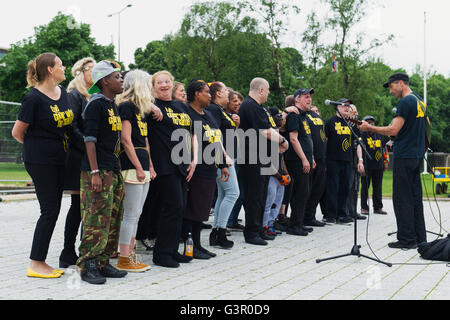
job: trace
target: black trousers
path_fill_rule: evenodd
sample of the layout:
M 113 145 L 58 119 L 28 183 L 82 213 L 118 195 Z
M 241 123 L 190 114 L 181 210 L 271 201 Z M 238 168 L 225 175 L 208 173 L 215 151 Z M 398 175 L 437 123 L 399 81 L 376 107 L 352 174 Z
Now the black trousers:
M 291 176 L 292 191 L 290 203 L 291 209 L 291 213 L 289 223 L 290 227 L 300 227 L 304 225 L 305 213 L 305 209 L 308 198 L 309 198 L 311 182 L 311 175 L 303 172 L 301 163 L 295 162 L 286 161 L 288 171 Z
M 378 210 L 383 208 L 382 199 L 382 191 L 383 169 L 375 170 L 366 170 L 366 175 L 361 178 L 361 208 L 369 211 L 368 200 L 368 190 L 372 181 L 372 186 L 373 192 L 372 196 L 373 202 L 373 206 L 374 210 Z
M 350 182 L 352 167 L 352 162 L 338 161 L 327 159 L 327 171 L 326 178 L 327 176 L 326 204 L 327 205 L 325 218 L 332 218 L 336 219 L 339 217 L 345 217 L 347 214 L 347 203 L 350 190 Z
M 179 174 L 171 174 L 173 175 L 160 176 L 158 184 L 159 190 L 158 206 L 160 209 L 156 240 L 153 252 L 153 257 L 169 256 L 172 257 L 176 252 L 178 248 L 181 232 L 181 228 L 184 210 L 185 210 L 187 197 L 187 185 L 186 178 Z
M 57 220 L 60 210 L 63 191 L 64 179 L 64 166 L 33 164 L 25 163 L 25 167 L 28 173 L 31 177 L 35 186 L 36 193 L 40 206 L 40 216 L 36 224 L 31 250 L 30 259 L 37 261 L 45 261 L 47 256 L 50 242 Z
M 311 169 L 311 189 L 310 194 L 307 201 L 305 209 L 305 221 L 312 221 L 316 219 L 316 210 L 318 205 L 322 198 L 325 191 L 326 183 L 326 159 L 317 159 L 316 162 L 316 168 Z
M 361 174 L 357 171 L 357 167 L 352 167 L 352 170 L 350 176 L 350 181 L 349 194 L 347 204 L 347 209 L 348 215 L 352 217 L 356 217 L 357 211 L 357 204 L 361 178 Z
M 404 244 L 412 244 L 426 242 L 426 233 L 423 209 L 422 194 L 422 189 L 420 171 L 421 159 L 399 159 L 395 158 L 393 166 L 393 203 L 397 226 L 397 239 Z
M 261 165 L 253 165 L 245 164 L 240 167 L 242 174 L 244 191 L 245 197 L 244 202 L 245 218 L 244 239 L 250 239 L 259 236 L 262 229 L 262 225 L 266 199 L 268 190 L 269 176 L 261 175 Z
M 155 239 L 157 234 L 157 230 L 160 208 L 159 209 L 160 201 L 158 201 L 160 191 L 159 182 L 159 177 L 158 177 L 150 182 L 149 190 L 143 207 L 142 213 L 139 220 L 138 225 L 136 236 L 136 240 Z

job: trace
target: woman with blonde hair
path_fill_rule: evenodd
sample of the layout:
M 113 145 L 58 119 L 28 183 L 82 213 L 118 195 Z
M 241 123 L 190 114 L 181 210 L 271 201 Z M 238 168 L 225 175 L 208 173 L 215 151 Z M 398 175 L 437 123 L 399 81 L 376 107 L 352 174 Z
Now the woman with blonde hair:
M 18 118 L 12 130 L 12 136 L 19 142 L 23 144 L 23 156 L 26 170 L 32 178 L 40 206 L 40 216 L 36 224 L 30 256 L 30 263 L 27 273 L 27 277 L 50 278 L 57 278 L 61 276 L 63 271 L 55 269 L 45 262 L 48 252 L 50 242 L 59 213 L 60 209 L 63 191 L 64 168 L 67 146 L 67 133 L 69 125 L 73 122 L 74 115 L 69 106 L 66 90 L 58 84 L 65 80 L 65 68 L 61 60 L 53 53 L 43 53 L 34 60 L 29 62 L 27 74 L 28 87 L 32 87 L 28 94 L 23 98 L 21 107 L 19 111 Z
M 156 177 L 151 158 L 149 145 L 147 136 L 148 132 L 147 116 L 151 113 L 158 120 L 162 120 L 162 113 L 154 104 L 154 99 L 151 93 L 152 87 L 152 78 L 148 73 L 141 70 L 132 70 L 125 75 L 123 93 L 116 98 L 122 123 L 121 145 L 123 150 L 120 155 L 121 167 L 124 183 L 125 194 L 124 203 L 124 213 L 120 233 L 119 244 L 118 269 L 133 272 L 142 272 L 148 270 L 150 266 L 140 263 L 134 251 L 135 238 L 138 224 L 142 209 L 148 193 L 150 180 Z
M 187 97 L 184 85 L 183 83 L 175 81 L 174 83 L 172 95 L 173 100 L 177 100 L 182 102 L 186 104 L 187 102 Z
M 75 265 L 78 258 L 75 249 L 75 243 L 81 221 L 80 204 L 80 170 L 82 158 L 85 152 L 85 146 L 83 138 L 83 127 L 81 114 L 90 98 L 88 90 L 93 84 L 91 74 L 96 61 L 93 58 L 87 57 L 76 62 L 72 68 L 72 74 L 74 78 L 68 85 L 68 98 L 70 106 L 74 114 L 74 120 L 71 126 L 71 132 L 65 165 L 64 182 L 64 190 L 70 191 L 71 197 L 71 205 L 66 217 L 64 233 L 64 246 L 59 258 L 59 268 L 66 268 L 71 265 Z

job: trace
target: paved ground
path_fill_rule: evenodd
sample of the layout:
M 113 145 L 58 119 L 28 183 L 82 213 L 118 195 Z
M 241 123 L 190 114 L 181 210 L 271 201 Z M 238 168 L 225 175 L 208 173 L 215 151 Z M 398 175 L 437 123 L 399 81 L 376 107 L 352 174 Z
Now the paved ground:
M 0 300 L 45 300 L 49 299 L 64 300 L 120 299 L 127 300 L 324 300 L 450 300 L 450 282 L 449 267 L 444 264 L 433 264 L 420 258 L 417 250 L 396 250 L 388 248 L 387 243 L 396 239 L 386 234 L 396 230 L 391 200 L 384 199 L 385 209 L 389 212 L 389 216 L 371 215 L 367 234 L 367 220 L 358 223 L 358 242 L 362 247 L 360 253 L 374 257 L 367 243 L 367 238 L 373 251 L 380 259 L 395 264 L 389 267 L 371 260 L 352 256 L 316 263 L 316 259 L 349 253 L 353 245 L 353 226 L 335 225 L 315 229 L 308 237 L 297 237 L 284 234 L 263 248 L 246 244 L 241 233 L 235 231 L 230 238 L 236 242 L 232 250 L 213 249 L 208 247 L 209 231 L 204 230 L 202 234 L 204 246 L 217 253 L 217 257 L 206 261 L 195 260 L 176 269 L 168 269 L 152 265 L 151 255 L 143 256 L 143 262 L 151 264 L 152 269 L 144 273 L 130 273 L 124 279 L 109 279 L 105 285 L 95 286 L 81 281 L 76 273 L 70 269 L 59 279 L 34 279 L 25 277 L 35 223 L 38 217 L 39 207 L 36 200 L 0 202 Z M 51 242 L 47 263 L 58 268 L 58 256 L 62 247 L 64 222 L 70 199 L 65 196 L 60 216 Z M 427 230 L 439 232 L 439 216 L 436 203 L 424 202 Z M 439 203 L 444 236 L 450 229 L 450 202 L 443 201 Z M 434 240 L 437 236 L 429 234 L 428 241 Z

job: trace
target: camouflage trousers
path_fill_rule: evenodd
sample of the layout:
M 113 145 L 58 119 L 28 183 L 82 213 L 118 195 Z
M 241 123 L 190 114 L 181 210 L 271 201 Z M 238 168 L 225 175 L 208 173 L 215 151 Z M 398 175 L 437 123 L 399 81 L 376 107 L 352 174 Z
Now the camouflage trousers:
M 92 176 L 90 172 L 82 171 L 80 179 L 81 206 L 82 237 L 79 249 L 80 256 L 77 262 L 81 272 L 84 272 L 85 265 L 85 261 L 92 259 L 96 259 L 99 267 L 103 269 L 110 257 L 118 248 L 119 237 L 123 213 L 123 202 L 124 196 L 123 179 L 121 173 L 101 170 L 100 175 L 102 182 L 102 192 L 94 192 L 91 188 L 91 180 Z

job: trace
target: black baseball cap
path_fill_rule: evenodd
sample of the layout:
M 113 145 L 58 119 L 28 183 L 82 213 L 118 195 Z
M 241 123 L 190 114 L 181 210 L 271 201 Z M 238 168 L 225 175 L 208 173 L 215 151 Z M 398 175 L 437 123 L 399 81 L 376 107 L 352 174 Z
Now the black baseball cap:
M 369 115 L 367 116 L 366 116 L 361 120 L 365 121 L 369 121 L 370 120 L 375 122 L 375 118 L 373 116 Z
M 272 118 L 273 117 L 279 114 L 282 114 L 282 112 L 279 108 L 275 107 L 270 107 L 268 108 L 270 115 L 271 113 Z
M 388 88 L 390 83 L 401 80 L 407 82 L 409 82 L 409 76 L 403 73 L 396 73 L 392 75 L 391 75 L 386 83 L 383 84 L 384 89 L 385 88 Z
M 344 98 L 342 98 L 337 101 L 338 102 L 343 104 L 347 103 L 349 104 L 353 104 L 353 103 L 350 99 Z
M 301 88 L 294 92 L 294 99 L 299 96 L 302 95 L 310 93 L 310 94 L 314 94 L 314 88 L 307 89 L 305 88 Z

